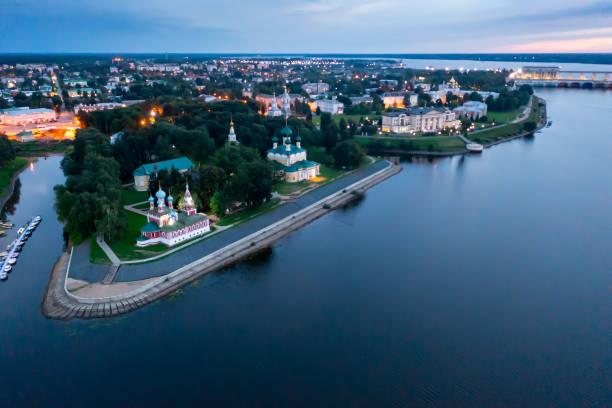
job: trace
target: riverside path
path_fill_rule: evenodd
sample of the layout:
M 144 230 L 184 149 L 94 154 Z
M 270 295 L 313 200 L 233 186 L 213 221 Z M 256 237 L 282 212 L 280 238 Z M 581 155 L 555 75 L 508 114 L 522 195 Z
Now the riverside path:
M 208 238 L 167 257 L 150 263 L 130 265 L 121 265 L 116 275 L 115 282 L 127 282 L 161 276 L 178 269 L 207 255 L 260 230 L 265 227 L 293 214 L 328 196 L 349 186 L 354 183 L 379 171 L 390 165 L 387 161 L 380 161 L 316 189 L 305 195 L 278 207 L 268 212 Z M 90 282 L 99 282 L 106 274 L 109 267 L 89 263 L 89 246 L 83 245 L 75 248 L 72 258 L 69 277 Z

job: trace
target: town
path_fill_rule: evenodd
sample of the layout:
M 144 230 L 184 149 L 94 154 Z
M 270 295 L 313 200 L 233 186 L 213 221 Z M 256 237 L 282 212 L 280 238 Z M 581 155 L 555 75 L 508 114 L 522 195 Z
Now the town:
M 285 204 L 321 193 L 323 187 L 344 185 L 352 177 L 364 186 L 377 170 L 391 176 L 397 167 L 391 165 L 383 172 L 384 154 L 448 155 L 482 152 L 485 147 L 535 132 L 546 124 L 545 102 L 533 95 L 531 85 L 514 82 L 519 73 L 497 69 L 413 69 L 394 59 L 366 60 L 310 58 L 144 58 L 121 56 L 104 59 L 85 57 L 51 63 L 18 63 L 1 65 L 0 140 L 6 147 L 2 156 L 4 178 L 11 179 L 25 163 L 23 155 L 66 154 L 61 164 L 68 181 L 55 187 L 57 213 L 80 264 L 91 263 L 90 269 L 106 270 L 101 280 L 107 287 L 134 264 L 156 261 L 256 218 L 275 213 Z M 75 289 L 73 295 L 103 293 L 107 290 L 87 274 L 71 280 L 92 282 L 93 288 Z

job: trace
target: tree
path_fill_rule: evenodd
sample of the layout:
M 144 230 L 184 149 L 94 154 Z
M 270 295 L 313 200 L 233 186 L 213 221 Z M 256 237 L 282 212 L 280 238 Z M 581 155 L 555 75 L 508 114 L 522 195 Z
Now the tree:
M 4 165 L 9 161 L 15 158 L 15 150 L 12 143 L 8 139 L 6 135 L 0 133 L 0 166 Z
M 218 191 L 213 194 L 210 200 L 210 208 L 213 213 L 217 216 L 221 218 L 225 215 L 225 211 L 227 207 L 226 197 L 222 191 Z
M 467 117 L 463 117 L 460 119 L 461 125 L 461 130 L 463 134 L 467 133 L 467 129 L 471 126 L 471 122 Z
M 537 127 L 537 123 L 534 121 L 531 120 L 526 122 L 523 125 L 523 129 L 528 132 L 533 132 Z
M 272 187 L 274 180 L 272 167 L 268 162 L 260 161 L 241 164 L 231 182 L 235 198 L 246 203 L 249 208 L 253 208 L 260 205 L 271 197 Z
M 335 166 L 338 168 L 346 168 L 350 169 L 358 167 L 363 159 L 365 155 L 363 151 L 358 143 L 354 141 L 343 141 L 333 150 L 333 154 L 335 162 Z
M 217 191 L 221 191 L 227 179 L 225 172 L 222 168 L 211 165 L 206 165 L 199 168 L 198 175 L 198 180 L 199 188 L 198 194 L 204 208 L 211 208 L 211 204 L 210 201 L 213 195 Z

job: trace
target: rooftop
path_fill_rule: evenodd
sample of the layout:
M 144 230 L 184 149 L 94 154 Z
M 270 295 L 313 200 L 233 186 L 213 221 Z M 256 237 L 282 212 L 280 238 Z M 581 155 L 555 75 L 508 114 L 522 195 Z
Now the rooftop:
M 172 167 L 180 171 L 187 170 L 195 166 L 188 158 L 184 157 L 179 158 L 145 164 L 142 165 L 135 170 L 134 171 L 134 176 L 141 176 L 153 174 L 155 173 L 155 166 L 157 166 L 157 171 L 164 169 L 171 171 Z

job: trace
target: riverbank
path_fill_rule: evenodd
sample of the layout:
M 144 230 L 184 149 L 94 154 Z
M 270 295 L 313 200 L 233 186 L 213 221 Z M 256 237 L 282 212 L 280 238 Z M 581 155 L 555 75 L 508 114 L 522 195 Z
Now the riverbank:
M 15 183 L 19 175 L 28 165 L 31 159 L 22 157 L 17 157 L 0 169 L 0 211 L 11 196 L 13 194 Z
M 168 294 L 209 272 L 237 262 L 270 245 L 279 239 L 324 215 L 361 197 L 366 190 L 401 171 L 401 166 L 388 163 L 384 168 L 291 214 L 286 217 L 177 269 L 170 273 L 154 278 L 107 284 L 78 281 L 69 277 L 73 252 L 63 254 L 54 266 L 42 304 L 42 310 L 46 317 L 66 320 L 74 318 L 90 318 L 107 317 L 125 313 L 143 306 Z
M 384 137 L 355 137 L 359 142 L 370 154 L 387 155 L 415 155 L 441 157 L 465 154 L 470 152 L 465 146 L 465 142 L 456 136 L 442 136 L 407 138 L 388 136 Z M 474 142 L 482 144 L 485 148 L 529 135 L 543 128 L 546 124 L 546 102 L 534 95 L 525 108 L 525 112 L 516 119 L 508 123 L 498 126 L 468 133 L 467 138 Z M 524 124 L 532 120 L 536 123 L 536 128 L 532 131 L 524 131 Z

